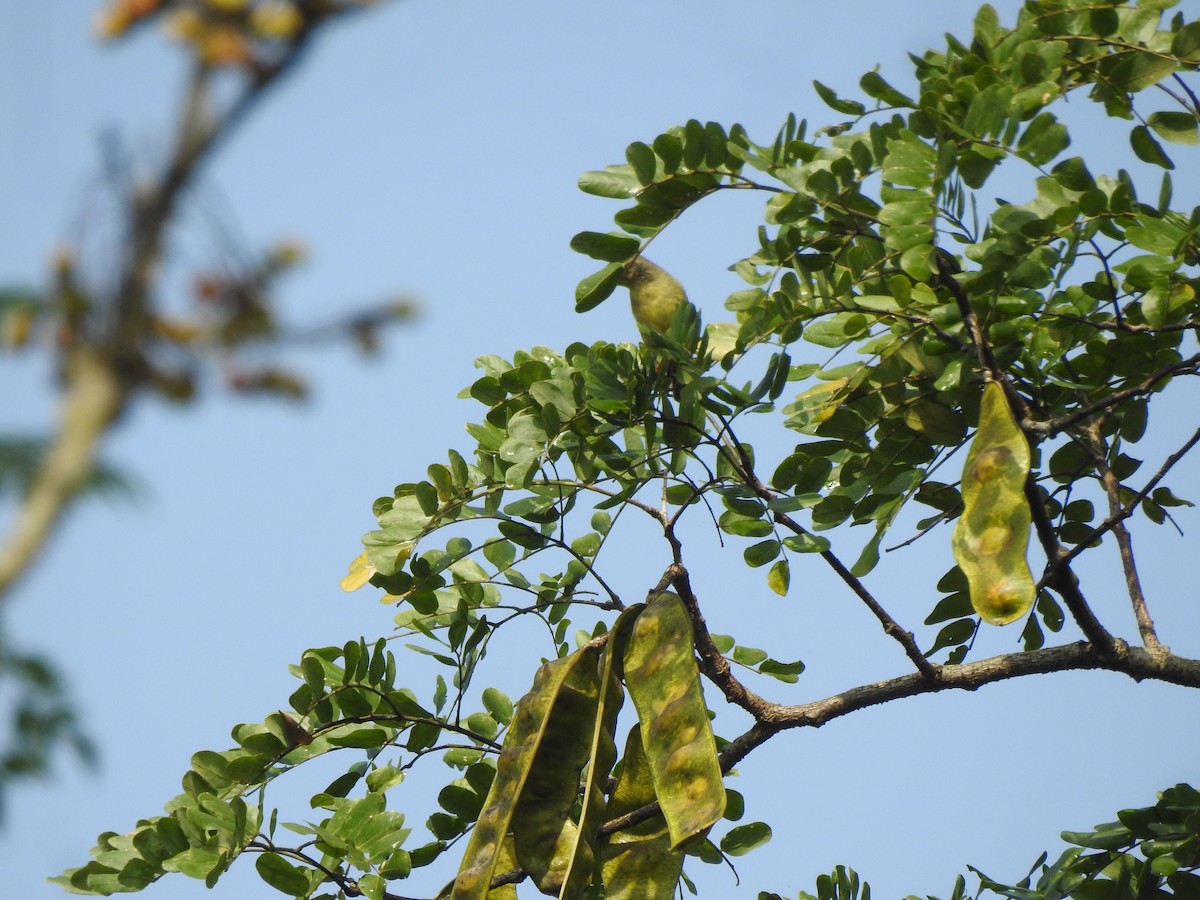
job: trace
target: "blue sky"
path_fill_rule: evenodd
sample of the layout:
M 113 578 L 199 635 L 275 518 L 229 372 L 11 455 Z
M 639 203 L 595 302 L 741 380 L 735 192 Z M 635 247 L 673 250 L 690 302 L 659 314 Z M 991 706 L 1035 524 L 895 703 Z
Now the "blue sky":
M 475 378 L 474 357 L 542 344 L 636 338 L 622 295 L 583 317 L 573 313 L 573 287 L 593 266 L 566 246 L 577 230 L 607 230 L 616 205 L 578 192 L 579 173 L 623 160 L 625 146 L 691 118 L 743 123 L 757 139 L 769 139 L 789 112 L 831 122 L 810 86 L 814 77 L 848 94 L 872 65 L 904 84 L 907 55 L 967 31 L 976 6 L 961 0 L 861 0 L 819 5 L 765 0 L 681 4 L 410 1 L 388 3 L 338 25 L 212 162 L 176 237 L 175 252 L 186 267 L 210 261 L 214 219 L 257 248 L 294 234 L 311 246 L 312 260 L 288 281 L 285 307 L 302 323 L 399 292 L 419 298 L 422 318 L 387 335 L 384 357 L 368 362 L 341 348 L 297 356 L 316 388 L 307 406 L 225 398 L 218 389 L 184 412 L 146 400 L 113 433 L 104 457 L 134 474 L 143 488 L 137 501 L 81 505 L 6 610 L 5 624 L 19 644 L 51 653 L 67 675 L 103 758 L 95 776 L 66 763 L 57 782 L 15 791 L 0 842 L 7 893 L 37 900 L 62 895 L 42 879 L 84 861 L 96 835 L 160 812 L 195 750 L 228 746 L 230 726 L 281 708 L 295 685 L 285 668 L 306 648 L 388 633 L 391 613 L 367 591 L 345 596 L 336 585 L 372 522 L 370 501 L 467 442 L 462 426 L 478 409 L 454 396 Z M 760 889 L 793 896 L 838 863 L 855 866 L 882 897 L 948 892 L 967 862 L 998 878 L 1018 878 L 1062 828 L 1086 829 L 1124 806 L 1149 805 L 1158 789 L 1195 776 L 1196 701 L 1182 689 L 1099 674 L 1069 674 L 899 702 L 773 741 L 744 762 L 735 786 L 747 796 L 748 814 L 776 827 L 771 845 L 739 861 L 740 887 L 724 869 L 691 866 L 713 896 L 754 898 Z M 104 47 L 90 39 L 91 3 L 0 3 L 0 283 L 40 281 L 51 249 L 74 233 L 100 247 L 99 136 L 108 129 L 146 164 L 162 159 L 181 79 L 178 52 L 155 34 Z M 824 572 L 805 572 L 785 602 L 769 597 L 758 573 L 747 575 L 734 549 L 705 559 L 698 581 L 712 627 L 810 664 L 799 685 L 767 689 L 798 703 L 907 670 L 899 650 Z M 655 245 L 655 259 L 674 271 L 710 320 L 739 283 L 725 268 L 753 248 L 758 201 L 735 196 L 689 214 Z M 1195 539 L 1143 525 L 1135 535 L 1162 630 L 1179 653 L 1200 655 L 1200 637 L 1177 561 Z M 45 429 L 54 412 L 49 370 L 38 358 L 0 358 L 0 431 Z M 905 592 L 906 575 L 945 571 L 950 551 L 944 545 L 886 562 L 870 579 L 913 627 L 931 606 L 928 594 Z M 201 884 L 171 877 L 149 889 L 151 898 L 277 897 L 242 861 L 211 896 Z M 1089 595 L 1130 634 L 1115 563 L 1090 570 Z M 653 586 L 661 561 L 647 554 L 620 574 L 631 597 Z M 1180 415 L 1154 425 L 1165 448 L 1192 425 Z M 987 634 L 987 653 L 1016 649 L 1013 629 Z M 284 817 L 305 818 L 305 793 L 279 797 Z M 533 672 L 496 675 L 517 697 Z M 1180 494 L 1196 486 L 1195 466 L 1178 481 Z M 1019 4 L 995 3 L 1008 22 Z M 868 537 L 849 534 L 847 557 Z

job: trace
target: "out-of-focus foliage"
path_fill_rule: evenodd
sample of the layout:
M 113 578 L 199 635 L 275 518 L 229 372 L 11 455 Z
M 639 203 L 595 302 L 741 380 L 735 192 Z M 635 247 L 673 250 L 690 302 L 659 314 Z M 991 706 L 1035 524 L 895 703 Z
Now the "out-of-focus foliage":
M 223 387 L 235 395 L 269 395 L 291 400 L 304 399 L 309 389 L 303 374 L 279 362 L 285 349 L 334 340 L 351 341 L 367 354 L 377 352 L 381 328 L 414 315 L 412 302 L 396 298 L 310 326 L 293 325 L 279 308 L 280 279 L 305 258 L 304 246 L 292 239 L 261 253 L 221 237 L 222 256 L 202 263 L 185 298 L 172 291 L 178 256 L 165 253 L 200 171 L 231 131 L 294 65 L 324 24 L 369 4 L 360 2 L 264 0 L 113 0 L 102 9 L 97 26 L 104 38 L 118 38 L 155 19 L 183 41 L 190 72 L 166 158 L 152 167 L 131 158 L 114 135 L 103 167 L 109 205 L 102 228 L 79 237 L 79 245 L 58 249 L 43 285 L 0 285 L 0 355 L 40 355 L 57 377 L 54 424 L 46 434 L 0 434 L 0 494 L 6 499 L 4 531 L 0 538 L 0 605 L 6 601 L 52 539 L 65 512 L 82 496 L 127 489 L 131 479 L 101 461 L 103 440 L 140 398 L 154 394 L 186 407 L 206 390 Z M 61 685 L 19 674 L 54 672 L 52 661 L 28 653 L 0 658 L 0 696 L 14 749 L 11 764 L 0 767 L 0 788 L 16 779 L 45 775 L 57 742 L 80 743 L 74 716 Z

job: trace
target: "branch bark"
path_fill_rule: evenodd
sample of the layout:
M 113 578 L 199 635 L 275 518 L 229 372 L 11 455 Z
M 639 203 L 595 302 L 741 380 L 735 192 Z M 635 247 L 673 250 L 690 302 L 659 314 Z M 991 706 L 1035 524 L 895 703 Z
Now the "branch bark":
M 819 727 L 832 720 L 867 707 L 910 697 L 947 690 L 975 690 L 987 684 L 1030 675 L 1077 670 L 1100 669 L 1124 674 L 1138 681 L 1150 679 L 1196 688 L 1200 686 L 1200 661 L 1130 646 L 1123 641 L 1115 641 L 1116 651 L 1110 656 L 1091 644 L 1077 643 L 990 658 L 967 664 L 939 666 L 939 679 L 934 682 L 916 673 L 853 688 L 821 700 L 799 705 L 771 705 L 751 728 L 728 744 L 721 753 L 721 766 L 727 772 L 757 747 L 781 731 L 802 727 Z
M 120 412 L 126 396 L 110 365 L 91 347 L 83 345 L 70 352 L 65 362 L 65 387 L 56 434 L 0 548 L 0 599 L 5 595 L 38 558 L 56 524 L 93 470 L 98 443 Z

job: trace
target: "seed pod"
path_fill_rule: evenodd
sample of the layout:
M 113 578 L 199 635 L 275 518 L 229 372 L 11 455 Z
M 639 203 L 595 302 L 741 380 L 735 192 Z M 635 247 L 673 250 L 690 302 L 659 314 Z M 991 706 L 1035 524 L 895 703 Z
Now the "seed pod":
M 514 833 L 517 861 L 539 881 L 549 884 L 564 873 L 571 857 L 568 848 L 577 836 L 569 814 L 578 790 L 579 774 L 586 757 L 599 695 L 599 649 L 590 647 L 542 665 L 528 694 L 519 701 L 497 764 L 497 772 L 468 844 L 452 890 L 452 900 L 485 900 L 510 832 Z
M 1031 516 L 1024 489 L 1030 466 L 1030 447 L 1012 415 L 1000 384 L 992 381 L 984 388 L 978 427 L 964 467 L 961 489 L 964 507 L 953 535 L 952 546 L 956 561 L 968 579 L 972 606 L 983 620 L 995 625 L 1005 625 L 1027 614 L 1035 599 L 1035 585 L 1026 559 Z
M 606 900 L 672 900 L 682 869 L 684 852 L 671 849 L 668 830 L 663 815 L 657 815 L 636 825 L 609 835 L 601 850 L 602 872 Z M 650 767 L 643 748 L 640 728 L 636 725 L 629 732 L 622 763 L 622 773 L 608 805 L 608 815 L 613 818 L 629 813 L 657 800 Z
M 638 715 L 642 740 L 657 797 L 668 827 L 672 849 L 679 849 L 703 839 L 710 827 L 723 816 L 726 797 L 715 741 L 705 704 L 693 647 L 694 637 L 687 611 L 680 597 L 667 593 L 654 600 L 637 618 L 624 655 L 625 683 Z

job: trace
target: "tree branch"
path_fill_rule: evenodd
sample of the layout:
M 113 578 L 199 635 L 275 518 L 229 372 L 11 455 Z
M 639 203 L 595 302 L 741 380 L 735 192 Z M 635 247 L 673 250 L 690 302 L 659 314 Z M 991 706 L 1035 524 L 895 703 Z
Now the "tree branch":
M 204 159 L 277 80 L 295 64 L 310 36 L 314 20 L 301 30 L 285 54 L 273 65 L 258 72 L 220 118 L 207 120 L 211 66 L 199 61 L 194 64 L 170 161 L 150 190 L 130 198 L 128 228 L 115 289 L 106 307 L 111 310 L 112 324 L 90 335 L 84 328 L 74 333 L 62 359 L 62 410 L 56 432 L 0 547 L 0 603 L 37 558 L 94 467 L 99 443 L 146 378 L 147 367 L 141 356 L 141 345 L 148 328 L 152 286 L 160 267 L 165 234 L 179 199 Z
M 774 704 L 745 687 L 733 674 L 728 661 L 715 645 L 708 630 L 697 599 L 692 588 L 687 570 L 682 565 L 674 564 L 667 570 L 671 583 L 676 589 L 688 610 L 693 626 L 695 644 L 700 660 L 700 669 L 718 688 L 728 701 L 747 711 L 757 720 Z
M 1121 486 L 1120 482 L 1107 463 L 1105 448 L 1097 419 L 1091 421 L 1085 430 L 1091 453 L 1107 498 L 1111 528 L 1117 544 L 1128 592 L 1143 645 L 1151 651 L 1160 651 L 1161 647 L 1140 581 L 1133 552 L 1131 536 L 1120 514 L 1124 512 L 1120 494 Z
M 912 633 L 901 627 L 873 596 L 861 581 L 840 560 L 831 550 L 823 550 L 818 554 L 879 620 L 885 633 L 898 641 L 913 664 L 925 678 L 936 680 L 939 676 L 939 667 L 928 660 L 921 652 Z M 745 484 L 762 500 L 766 502 L 776 499 L 778 495 L 761 481 L 754 469 L 751 461 L 743 446 L 726 423 L 721 423 L 730 443 L 729 450 L 736 454 L 732 459 Z M 808 536 L 809 532 L 784 512 L 774 511 L 772 520 L 797 535 Z
M 1033 651 L 999 656 L 967 664 L 940 666 L 938 679 L 933 681 L 917 673 L 854 688 L 821 700 L 799 705 L 773 705 L 764 717 L 743 734 L 729 743 L 721 753 L 722 769 L 728 771 L 755 749 L 780 731 L 801 727 L 819 727 L 832 720 L 867 707 L 909 697 L 949 690 L 975 690 L 987 684 L 1030 675 L 1064 671 L 1100 669 L 1125 674 L 1137 681 L 1154 680 L 1195 688 L 1200 686 L 1200 661 L 1129 646 L 1119 640 L 1119 651 L 1111 655 L 1104 654 L 1094 645 L 1076 643 Z
M 1186 443 L 1177 451 L 1166 459 L 1161 467 L 1150 480 L 1121 510 L 1118 515 L 1112 515 L 1097 526 L 1070 551 L 1063 558 L 1063 562 L 1070 562 L 1104 534 L 1113 528 L 1116 523 L 1131 516 L 1138 506 L 1162 480 L 1165 476 L 1200 440 L 1200 429 L 1196 430 Z
M 804 727 L 820 727 L 833 720 L 869 707 L 919 695 L 951 690 L 973 691 L 985 685 L 1025 676 L 1077 670 L 1107 670 L 1127 675 L 1136 681 L 1156 680 L 1188 687 L 1200 687 L 1200 661 L 1129 646 L 1120 641 L 1121 651 L 1111 656 L 1103 655 L 1093 644 L 1077 643 L 994 657 L 967 664 L 940 666 L 936 682 L 916 673 L 853 688 L 820 700 L 798 705 L 766 703 L 754 725 L 726 745 L 719 755 L 723 772 L 729 772 L 754 750 L 782 731 Z M 605 823 L 597 832 L 606 835 L 632 827 L 659 814 L 659 804 L 652 803 Z
M 1004 383 L 1003 372 L 998 364 L 968 297 L 961 284 L 943 266 L 939 258 L 936 268 L 936 281 L 949 291 L 954 300 L 973 343 L 981 372 L 990 379 Z
M 1109 658 L 1118 655 L 1117 642 L 1098 620 L 1079 589 L 1078 581 L 1070 566 L 1070 555 L 1059 541 L 1052 524 L 1048 519 L 1036 482 L 1031 474 L 1026 480 L 1024 489 L 1035 530 L 1047 559 L 1047 564 L 1041 582 L 1056 591 L 1062 598 L 1080 629 L 1101 655 Z
M 1020 424 L 1023 431 L 1048 437 L 1056 435 L 1071 426 L 1097 413 L 1102 412 L 1127 400 L 1153 393 L 1160 381 L 1181 374 L 1197 374 L 1200 370 L 1200 352 L 1189 358 L 1166 366 L 1153 373 L 1134 386 L 1117 391 L 1099 400 L 1081 407 L 1066 415 L 1047 420 L 1035 420 L 1026 415 L 1021 417 Z
M 98 442 L 122 409 L 126 396 L 109 365 L 88 345 L 80 345 L 69 352 L 65 361 L 65 385 L 57 433 L 46 452 L 0 547 L 0 600 L 6 597 L 13 586 L 38 558 L 55 526 L 94 468 Z

